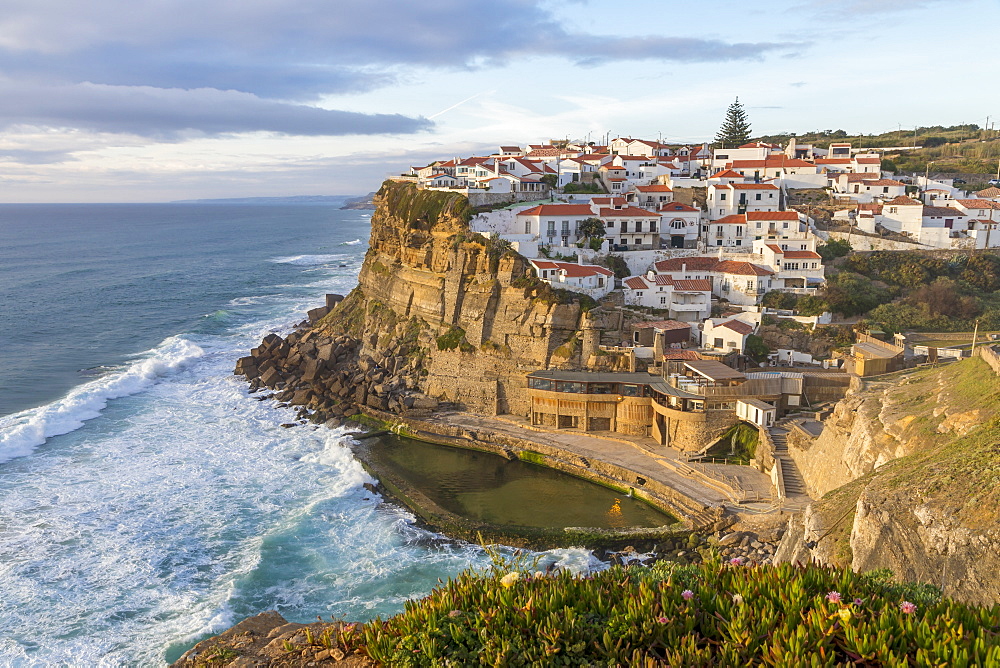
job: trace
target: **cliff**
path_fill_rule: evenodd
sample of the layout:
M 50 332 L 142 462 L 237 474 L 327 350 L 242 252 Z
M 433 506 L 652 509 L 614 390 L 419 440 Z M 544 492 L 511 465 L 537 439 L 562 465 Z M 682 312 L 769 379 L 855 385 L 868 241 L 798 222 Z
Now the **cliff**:
M 279 391 L 277 399 L 308 408 L 315 422 L 338 417 L 359 406 L 417 415 L 447 401 L 479 414 L 529 414 L 525 374 L 542 367 L 579 368 L 597 349 L 602 329 L 609 329 L 589 298 L 553 288 L 535 279 L 529 263 L 502 241 L 471 233 L 468 223 L 472 213 L 467 200 L 459 194 L 418 190 L 410 184 L 386 182 L 376 195 L 370 243 L 356 289 L 333 307 L 309 312 L 314 322 L 283 340 L 273 335 L 238 363 L 236 373 L 249 377 L 255 389 L 266 387 Z
M 858 571 L 888 568 L 901 580 L 934 583 L 956 598 L 977 603 L 1000 602 L 1000 584 L 995 577 L 1000 561 L 1000 378 L 983 360 L 976 358 L 939 368 L 910 371 L 884 381 L 862 384 L 836 408 L 818 439 L 790 438 L 789 447 L 811 492 L 825 496 L 792 521 L 775 559 L 849 566 Z

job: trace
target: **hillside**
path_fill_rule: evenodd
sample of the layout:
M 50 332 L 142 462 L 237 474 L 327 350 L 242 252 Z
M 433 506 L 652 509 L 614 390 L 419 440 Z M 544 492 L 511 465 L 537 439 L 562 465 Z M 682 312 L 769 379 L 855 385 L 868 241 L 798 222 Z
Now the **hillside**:
M 1000 559 L 1000 377 L 981 359 L 975 358 L 942 367 L 913 370 L 870 382 L 840 403 L 816 440 L 801 435 L 789 441 L 789 449 L 812 493 L 826 494 L 793 523 L 778 553 L 778 560 L 817 561 L 863 571 L 888 567 L 901 580 L 937 583 L 949 594 L 968 601 L 990 603 L 1000 600 L 1000 583 L 995 578 Z

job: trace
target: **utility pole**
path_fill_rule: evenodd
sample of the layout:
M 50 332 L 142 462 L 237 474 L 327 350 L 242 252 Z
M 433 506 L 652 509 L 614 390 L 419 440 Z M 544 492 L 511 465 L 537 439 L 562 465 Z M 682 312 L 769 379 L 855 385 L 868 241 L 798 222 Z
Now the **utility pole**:
M 978 335 L 978 326 L 979 322 L 978 318 L 975 322 L 974 334 L 972 342 L 970 357 L 975 357 L 975 350 L 976 342 Z

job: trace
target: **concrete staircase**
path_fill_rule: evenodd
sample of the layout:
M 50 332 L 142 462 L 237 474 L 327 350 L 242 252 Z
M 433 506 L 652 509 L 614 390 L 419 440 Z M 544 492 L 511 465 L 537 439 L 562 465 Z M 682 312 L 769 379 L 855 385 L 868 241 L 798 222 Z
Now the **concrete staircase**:
M 774 444 L 776 461 L 780 464 L 784 484 L 786 500 L 782 505 L 789 510 L 798 510 L 805 507 L 811 499 L 807 493 L 805 484 L 795 463 L 788 454 L 787 443 L 787 430 L 779 426 L 775 426 L 768 430 Z

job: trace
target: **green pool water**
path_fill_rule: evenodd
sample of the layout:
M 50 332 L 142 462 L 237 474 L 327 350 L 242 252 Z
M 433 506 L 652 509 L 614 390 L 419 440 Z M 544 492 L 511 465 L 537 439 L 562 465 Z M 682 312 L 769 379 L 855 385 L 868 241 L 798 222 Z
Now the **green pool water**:
M 624 494 L 554 470 L 520 461 L 511 461 L 493 454 L 444 446 L 393 436 L 382 436 L 369 442 L 371 459 L 381 468 L 419 490 L 444 509 L 463 517 L 498 525 L 549 528 L 577 527 L 614 528 L 635 527 L 658 527 L 676 522 L 674 518 Z

